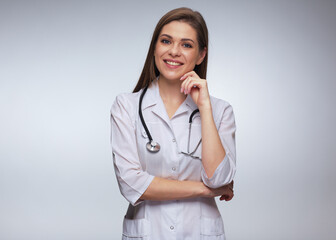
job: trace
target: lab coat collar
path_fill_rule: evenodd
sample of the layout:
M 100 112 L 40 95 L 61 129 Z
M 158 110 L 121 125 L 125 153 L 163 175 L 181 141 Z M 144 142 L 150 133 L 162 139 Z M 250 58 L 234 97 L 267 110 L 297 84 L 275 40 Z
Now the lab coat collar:
M 170 126 L 170 120 L 166 111 L 164 104 L 160 95 L 158 82 L 158 78 L 151 83 L 151 84 L 148 88 L 148 89 L 143 100 L 143 110 L 146 108 L 151 107 L 151 111 L 155 114 L 162 119 Z
M 159 92 L 158 78 L 154 80 L 148 88 L 146 93 L 143 99 L 142 106 L 142 110 L 144 110 L 150 107 L 152 107 L 151 109 L 153 113 L 154 113 L 160 117 L 168 123 L 170 122 L 169 118 Z M 183 113 L 197 109 L 197 106 L 192 99 L 190 95 L 188 95 L 185 100 L 179 108 L 174 115 L 175 116 L 176 116 Z
M 177 110 L 174 115 L 175 116 L 177 116 L 181 114 L 188 113 L 188 112 L 190 113 L 196 109 L 197 109 L 197 106 L 192 99 L 190 95 L 187 95 L 186 99 L 185 100 Z
M 158 85 L 157 80 L 154 80 L 148 88 L 146 93 L 143 99 L 142 106 L 142 110 L 146 110 L 145 109 L 154 105 L 156 105 L 159 100 L 159 98 Z
M 185 103 L 192 111 L 198 108 L 197 106 L 192 99 L 190 95 L 191 94 L 188 94 L 186 99 L 185 102 Z
M 158 79 L 154 79 L 148 88 L 146 93 L 144 96 L 142 104 L 142 111 L 146 111 L 149 107 L 151 111 L 155 114 L 161 118 L 169 125 L 169 118 L 166 111 L 165 107 L 163 103 L 159 92 Z

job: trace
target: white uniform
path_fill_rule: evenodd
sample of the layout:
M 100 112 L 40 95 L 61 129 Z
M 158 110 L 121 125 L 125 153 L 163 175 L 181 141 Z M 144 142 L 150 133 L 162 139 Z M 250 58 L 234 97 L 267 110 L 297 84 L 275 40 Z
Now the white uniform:
M 214 198 L 197 198 L 182 200 L 160 201 L 139 200 L 155 176 L 169 179 L 201 181 L 213 189 L 229 183 L 233 180 L 236 169 L 235 132 L 236 128 L 232 107 L 225 101 L 211 97 L 214 120 L 226 153 L 225 157 L 216 170 L 212 178 L 208 178 L 202 166 L 201 159 L 202 144 L 199 145 L 194 155 L 199 158 L 193 158 L 180 152 L 187 152 L 188 144 L 189 120 L 190 114 L 198 107 L 189 95 L 176 112 L 173 117 L 169 119 L 159 92 L 157 80 L 155 80 L 148 89 L 143 99 L 142 106 L 143 115 L 153 139 L 161 145 L 161 150 L 156 153 L 149 152 L 146 148 L 148 137 L 141 123 L 138 112 L 139 98 L 142 90 L 136 93 L 122 94 L 117 97 L 111 109 L 111 138 L 114 166 L 117 179 L 121 193 L 130 203 L 129 207 L 124 219 L 122 239 L 171 240 L 175 239 L 182 240 L 197 240 L 201 239 L 212 240 L 220 240 L 225 239 L 223 222 Z M 199 112 L 193 118 L 190 140 L 190 148 L 192 152 L 201 139 L 201 122 Z

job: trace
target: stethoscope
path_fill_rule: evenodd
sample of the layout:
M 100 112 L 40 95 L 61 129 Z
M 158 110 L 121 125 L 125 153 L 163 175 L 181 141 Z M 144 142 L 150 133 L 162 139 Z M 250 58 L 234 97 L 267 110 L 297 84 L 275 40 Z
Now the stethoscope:
M 142 101 L 145 94 L 148 88 L 148 86 L 146 86 L 140 96 L 139 103 L 139 116 L 142 124 L 144 128 L 149 139 L 149 140 L 146 145 L 147 150 L 152 153 L 155 153 L 159 151 L 160 149 L 160 144 L 157 142 L 153 141 L 153 139 L 150 133 L 143 117 L 142 110 Z M 185 152 L 181 152 L 184 154 L 191 156 L 194 154 L 198 146 L 200 145 L 201 141 L 201 139 L 199 142 L 196 147 L 194 151 L 190 153 L 190 142 L 191 128 L 193 116 L 198 112 L 199 112 L 199 109 L 195 109 L 191 114 L 189 118 L 189 127 L 188 142 L 187 153 Z

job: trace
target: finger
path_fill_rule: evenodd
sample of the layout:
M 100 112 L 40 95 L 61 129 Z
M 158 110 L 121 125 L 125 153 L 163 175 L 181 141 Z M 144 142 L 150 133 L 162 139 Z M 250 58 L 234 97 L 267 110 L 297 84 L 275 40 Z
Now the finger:
M 220 199 L 222 201 L 228 199 L 229 197 L 229 196 L 225 194 L 221 196 Z
M 181 91 L 180 89 L 181 93 L 184 92 L 185 88 L 185 86 L 186 80 L 184 80 L 181 84 Z
M 202 89 L 204 86 L 205 82 L 206 81 L 197 79 L 191 78 L 190 77 L 190 81 L 188 81 L 186 88 L 187 89 L 187 93 L 190 93 L 192 89 L 193 88 L 197 88 Z
M 189 77 L 183 81 L 181 91 L 182 92 L 186 93 L 184 94 L 189 94 L 191 90 L 191 89 L 194 85 L 198 87 L 197 80 L 199 80 L 192 77 Z
M 194 78 L 190 77 L 188 77 L 188 81 L 185 86 L 186 92 L 189 94 L 192 88 L 194 87 L 198 87 L 199 83 L 198 85 L 197 82 Z
M 181 87 L 181 92 L 184 92 L 184 94 L 187 94 L 187 89 L 188 83 L 189 83 L 191 79 L 189 77 L 187 78 L 182 82 Z
M 233 199 L 234 195 L 233 193 L 226 201 L 229 201 Z
M 222 200 L 228 201 L 232 200 L 233 196 L 234 195 L 226 195 L 225 198 L 224 196 Z
M 194 71 L 192 71 L 185 73 L 180 79 L 180 80 L 184 80 L 189 77 L 198 76 Z
M 186 73 L 180 78 L 180 80 L 184 80 L 189 77 L 201 78 L 195 73 L 197 72 L 191 71 Z

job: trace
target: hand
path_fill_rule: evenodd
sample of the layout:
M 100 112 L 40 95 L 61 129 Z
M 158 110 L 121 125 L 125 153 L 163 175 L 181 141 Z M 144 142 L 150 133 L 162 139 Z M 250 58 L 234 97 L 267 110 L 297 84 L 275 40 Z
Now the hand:
M 222 200 L 229 201 L 233 198 L 234 194 L 233 189 L 233 180 L 230 184 L 223 186 L 219 188 L 213 189 L 207 187 L 207 189 L 205 192 L 205 197 L 214 197 L 221 196 L 220 198 L 221 202 Z
M 220 201 L 225 200 L 225 201 L 229 201 L 233 198 L 234 194 L 234 190 L 233 189 L 234 185 L 234 181 L 233 180 L 230 184 L 226 185 L 232 192 L 232 196 L 225 195 L 225 194 L 220 197 Z
M 207 107 L 211 107 L 210 98 L 207 85 L 207 81 L 205 79 L 201 79 L 194 71 L 192 71 L 183 75 L 179 80 L 183 81 L 181 85 L 181 92 L 183 92 L 186 94 L 190 94 L 193 100 L 198 107 L 199 108 Z

